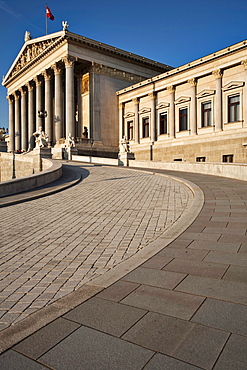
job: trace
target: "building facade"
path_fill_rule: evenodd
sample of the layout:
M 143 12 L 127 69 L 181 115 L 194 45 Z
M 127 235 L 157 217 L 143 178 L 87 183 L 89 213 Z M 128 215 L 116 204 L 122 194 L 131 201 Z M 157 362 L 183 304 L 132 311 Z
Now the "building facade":
M 83 136 L 94 141 L 94 145 L 113 151 L 118 151 L 119 134 L 118 115 L 118 108 L 116 91 L 171 69 L 171 67 L 72 33 L 65 26 L 63 31 L 33 39 L 26 32 L 24 44 L 13 64 L 3 80 L 3 84 L 8 90 L 7 97 L 9 104 L 9 151 L 26 151 L 33 148 L 33 133 L 39 130 L 40 125 L 48 136 L 50 147 L 57 145 L 70 135 L 78 139 L 76 144 L 80 146 L 80 138 Z
M 243 162 L 247 162 L 247 40 L 224 49 L 139 83 L 123 89 L 117 92 L 119 100 L 119 124 L 120 140 L 124 135 L 129 142 L 131 151 L 137 160 L 171 161 Z

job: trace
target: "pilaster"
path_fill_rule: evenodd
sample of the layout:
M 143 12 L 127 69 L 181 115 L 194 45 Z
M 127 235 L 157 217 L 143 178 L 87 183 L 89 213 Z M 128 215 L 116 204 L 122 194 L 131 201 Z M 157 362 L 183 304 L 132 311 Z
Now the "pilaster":
M 217 69 L 212 72 L 215 78 L 216 93 L 215 102 L 215 131 L 222 131 L 222 78 L 223 74 L 221 69 Z
M 150 126 L 150 136 L 151 142 L 154 142 L 156 139 L 156 108 L 155 110 L 156 104 L 156 93 L 154 92 L 152 92 L 148 94 L 148 95 L 151 101 L 151 109 Z
M 243 123 L 246 127 L 247 125 L 247 60 L 243 60 L 241 63 L 243 66 L 245 70 L 245 83 L 244 87 L 243 102 L 243 112 L 244 116 L 243 118 L 244 122 Z
M 134 137 L 134 141 L 135 143 L 139 143 L 139 113 L 138 115 L 139 109 L 139 98 L 135 98 L 133 99 L 134 107 Z
M 167 89 L 169 91 L 170 95 L 170 100 L 169 98 L 170 106 L 168 118 L 169 122 L 169 137 L 171 138 L 175 138 L 175 103 L 174 105 L 175 97 L 175 88 L 172 84 L 171 86 L 168 86 Z
M 196 92 L 197 80 L 194 78 L 190 79 L 189 78 L 188 82 L 191 86 L 191 96 L 190 115 L 190 131 L 192 135 L 196 135 L 197 133 L 197 118 L 196 99 Z

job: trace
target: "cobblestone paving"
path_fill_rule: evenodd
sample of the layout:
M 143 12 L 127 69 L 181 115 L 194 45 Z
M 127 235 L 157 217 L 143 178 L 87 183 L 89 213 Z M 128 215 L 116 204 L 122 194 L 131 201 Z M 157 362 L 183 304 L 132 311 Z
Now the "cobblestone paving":
M 0 272 L 1 285 L 0 302 L 0 330 L 5 328 L 47 305 L 75 290 L 87 282 L 109 270 L 120 262 L 132 256 L 159 236 L 177 220 L 189 205 L 192 198 L 192 193 L 185 185 L 166 177 L 158 176 L 148 173 L 100 166 L 73 164 L 73 169 L 82 173 L 83 181 L 71 188 L 43 198 L 7 207 L 0 209 L 1 225 L 1 249 Z

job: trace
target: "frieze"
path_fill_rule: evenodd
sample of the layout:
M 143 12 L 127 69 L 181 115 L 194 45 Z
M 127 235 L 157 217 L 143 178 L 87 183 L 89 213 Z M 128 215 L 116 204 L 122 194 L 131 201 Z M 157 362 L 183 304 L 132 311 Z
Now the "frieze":
M 128 72 L 123 71 L 110 67 L 100 64 L 93 62 L 92 61 L 92 65 L 89 68 L 89 72 L 93 72 L 98 74 L 105 75 L 111 77 L 117 78 L 122 80 L 129 81 L 133 82 L 133 84 L 145 80 L 145 78 L 140 76 L 135 75 Z

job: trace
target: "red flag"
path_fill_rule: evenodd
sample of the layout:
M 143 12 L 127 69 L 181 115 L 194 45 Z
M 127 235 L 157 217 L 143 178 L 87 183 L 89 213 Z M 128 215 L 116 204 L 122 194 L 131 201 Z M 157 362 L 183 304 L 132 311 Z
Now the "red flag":
M 54 17 L 50 10 L 48 6 L 46 6 L 46 17 L 53 21 L 54 19 Z

